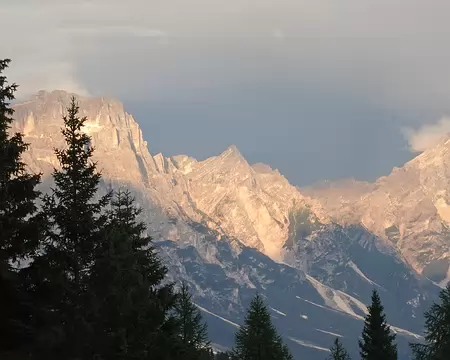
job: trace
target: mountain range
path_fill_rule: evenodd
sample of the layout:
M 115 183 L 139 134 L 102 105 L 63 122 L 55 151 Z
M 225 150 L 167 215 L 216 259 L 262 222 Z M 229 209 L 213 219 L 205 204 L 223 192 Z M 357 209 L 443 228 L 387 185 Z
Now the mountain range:
M 441 286 L 450 279 L 450 179 L 450 140 L 444 141 L 423 153 L 399 169 L 373 183 L 348 180 L 303 188 L 294 187 L 279 172 L 264 164 L 249 164 L 236 147 L 232 145 L 220 155 L 200 161 L 185 155 L 166 157 L 161 154 L 152 155 L 138 124 L 118 100 L 77 96 L 82 116 L 89 118 L 84 130 L 91 136 L 96 160 L 103 176 L 99 194 L 125 186 L 133 192 L 158 251 L 169 270 L 168 281 L 186 281 L 190 286 L 194 300 L 208 322 L 210 337 L 215 348 L 220 350 L 232 347 L 234 333 L 244 319 L 246 308 L 256 291 L 262 294 L 273 314 L 273 319 L 297 359 L 325 358 L 335 336 L 339 337 L 355 357 L 358 353 L 357 344 L 372 289 L 379 290 L 390 323 L 398 334 L 400 359 L 406 359 L 409 353 L 408 342 L 420 340 L 423 329 L 423 313 L 436 298 Z M 30 147 L 24 158 L 31 170 L 43 174 L 42 190 L 47 191 L 51 185 L 51 173 L 58 164 L 53 149 L 65 147 L 61 133 L 62 117 L 72 95 L 64 91 L 40 92 L 28 100 L 15 104 L 15 121 L 12 130 L 22 132 Z

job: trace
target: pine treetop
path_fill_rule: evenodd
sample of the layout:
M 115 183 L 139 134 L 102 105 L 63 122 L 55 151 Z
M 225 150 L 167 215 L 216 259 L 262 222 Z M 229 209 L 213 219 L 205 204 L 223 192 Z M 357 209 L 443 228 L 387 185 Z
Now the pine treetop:
M 180 322 L 182 342 L 197 349 L 203 348 L 209 345 L 207 329 L 207 325 L 203 321 L 200 311 L 192 301 L 192 296 L 189 291 L 187 284 L 183 282 L 179 294 L 175 307 L 175 311 Z
M 91 265 L 96 244 L 95 240 L 106 220 L 103 212 L 110 199 L 110 193 L 95 201 L 101 176 L 97 169 L 97 164 L 92 161 L 93 149 L 90 145 L 91 141 L 89 136 L 82 131 L 87 118 L 79 116 L 79 107 L 74 96 L 67 110 L 67 114 L 63 116 L 64 126 L 61 131 L 64 137 L 67 146 L 63 149 L 54 149 L 60 164 L 60 169 L 54 169 L 53 176 L 55 186 L 51 189 L 52 193 L 43 197 L 43 212 L 47 217 L 49 228 L 47 232 L 47 246 L 46 250 L 50 256 L 55 256 L 65 263 L 66 270 L 73 276 L 75 282 L 79 282 Z
M 153 248 L 150 237 L 146 236 L 144 224 L 137 219 L 139 212 L 129 191 L 118 190 L 114 195 L 108 215 L 108 220 L 98 242 L 89 281 L 89 288 L 94 300 L 91 307 L 92 320 L 96 337 L 94 346 L 96 354 L 102 358 L 115 360 L 159 358 L 157 359 L 174 359 L 179 350 L 178 325 L 171 315 L 176 299 L 171 285 L 163 284 L 167 269 L 162 265 Z
M 80 108 L 76 101 L 75 97 L 71 97 L 71 102 L 67 110 L 67 114 L 63 116 L 64 126 L 61 130 L 68 148 L 63 149 L 54 149 L 61 166 L 60 170 L 55 169 L 53 175 L 56 186 L 52 190 L 62 206 L 71 210 L 76 219 L 82 220 L 82 216 L 91 216 L 95 213 L 100 212 L 103 208 L 108 203 L 110 196 L 105 196 L 98 202 L 93 201 L 98 189 L 101 175 L 97 170 L 97 163 L 92 161 L 94 149 L 91 145 L 91 140 L 89 136 L 81 130 L 87 121 L 86 117 L 79 118 Z
M 203 320 L 199 309 L 192 301 L 192 297 L 189 291 L 187 284 L 183 282 L 179 291 L 175 305 L 174 312 L 179 328 L 179 337 L 181 341 L 181 347 L 182 357 L 187 360 L 194 360 L 208 358 L 211 352 L 208 339 L 207 324 Z
M 36 211 L 35 201 L 40 193 L 35 189 L 40 181 L 40 174 L 31 174 L 27 172 L 25 164 L 22 160 L 22 155 L 28 149 L 28 144 L 24 143 L 22 134 L 17 133 L 10 136 L 9 131 L 13 120 L 12 116 L 14 112 L 9 103 L 15 99 L 14 94 L 17 89 L 16 83 L 8 84 L 6 77 L 1 75 L 10 63 L 9 59 L 0 60 L 0 260 L 14 261 L 19 258 L 23 258 L 31 253 L 36 249 L 39 236 L 39 221 L 34 215 Z
M 83 358 L 88 356 L 92 343 L 90 336 L 92 332 L 88 311 L 92 298 L 88 287 L 90 274 L 95 257 L 98 240 L 103 232 L 106 221 L 105 208 L 110 198 L 109 194 L 96 200 L 97 191 L 101 175 L 96 169 L 96 163 L 91 160 L 93 151 L 90 145 L 90 138 L 82 130 L 87 118 L 80 118 L 78 104 L 73 96 L 67 112 L 63 118 L 64 124 L 62 131 L 66 144 L 66 149 L 54 149 L 60 164 L 60 169 L 54 169 L 53 176 L 55 184 L 50 193 L 44 196 L 41 213 L 46 225 L 44 233 L 43 250 L 34 260 L 28 272 L 32 283 L 35 307 L 41 312 L 40 316 L 45 319 L 40 321 L 38 333 L 49 343 L 40 345 L 43 353 L 38 356 L 49 359 L 55 358 L 62 359 L 73 357 Z
M 336 338 L 334 341 L 333 345 L 330 349 L 331 355 L 327 358 L 330 360 L 350 360 L 350 357 L 348 353 L 339 339 L 340 338 Z
M 450 352 L 450 283 L 440 292 L 439 297 L 440 303 L 434 303 L 424 315 L 425 319 L 425 338 L 426 344 L 410 344 L 416 360 L 444 360 L 448 359 Z
M 238 331 L 235 336 L 235 347 L 232 353 L 232 359 L 247 360 L 290 360 L 292 357 L 287 347 L 283 342 L 281 337 L 272 323 L 270 314 L 265 304 L 261 295 L 257 294 L 252 301 L 243 325 Z
M 386 321 L 386 317 L 384 313 L 384 309 L 377 291 L 373 289 L 372 298 L 372 302 L 370 306 L 368 306 L 368 313 L 365 319 L 362 335 L 362 340 L 359 341 L 360 353 L 362 360 L 376 360 L 380 359 L 389 360 L 397 360 L 397 348 L 395 342 L 396 335 L 392 333 L 389 326 Z
M 11 116 L 13 115 L 13 110 L 10 106 L 10 102 L 15 99 L 14 93 L 16 92 L 18 86 L 14 83 L 8 85 L 8 82 L 6 76 L 0 75 L 0 142 L 4 142 L 8 137 L 8 130 L 13 120 Z M 11 61 L 10 59 L 4 59 L 0 61 L 0 73 L 1 75 L 5 69 L 7 69 Z

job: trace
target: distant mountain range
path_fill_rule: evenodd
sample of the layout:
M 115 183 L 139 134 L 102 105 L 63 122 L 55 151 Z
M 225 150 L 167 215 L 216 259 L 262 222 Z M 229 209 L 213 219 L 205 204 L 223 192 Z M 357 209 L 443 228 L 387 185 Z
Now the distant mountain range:
M 428 150 L 401 168 L 372 184 L 351 180 L 298 189 L 278 172 L 263 164 L 250 165 L 234 145 L 218 156 L 200 162 L 186 155 L 165 157 L 161 154 L 152 156 L 138 124 L 124 109 L 121 103 L 113 99 L 77 97 L 82 113 L 89 119 L 85 130 L 92 138 L 96 158 L 103 175 L 101 192 L 124 186 L 133 191 L 157 247 L 169 270 L 169 280 L 185 280 L 190 284 L 194 299 L 208 321 L 211 340 L 219 350 L 232 346 L 234 332 L 243 319 L 247 305 L 257 290 L 265 297 L 273 313 L 274 322 L 283 334 L 294 355 L 300 359 L 325 358 L 335 336 L 339 336 L 353 355 L 357 356 L 357 343 L 371 290 L 376 287 L 379 291 L 390 321 L 398 335 L 401 356 L 405 359 L 408 352 L 407 342 L 419 340 L 423 325 L 422 314 L 436 297 L 440 286 L 450 279 L 450 166 L 450 140 Z M 28 101 L 14 105 L 16 121 L 12 130 L 24 132 L 26 141 L 32 145 L 24 158 L 31 169 L 44 173 L 44 191 L 50 186 L 53 167 L 58 165 L 53 149 L 65 146 L 61 135 L 62 115 L 72 95 L 63 91 L 41 92 Z

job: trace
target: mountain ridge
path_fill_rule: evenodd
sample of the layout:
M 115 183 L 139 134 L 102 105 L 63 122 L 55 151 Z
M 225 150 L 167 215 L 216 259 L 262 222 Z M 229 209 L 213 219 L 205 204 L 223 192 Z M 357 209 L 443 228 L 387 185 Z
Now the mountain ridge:
M 169 270 L 169 280 L 184 280 L 192 286 L 196 303 L 216 315 L 240 323 L 246 306 L 255 290 L 267 296 L 270 306 L 284 314 L 288 310 L 296 315 L 290 320 L 275 312 L 284 334 L 300 347 L 299 354 L 305 354 L 306 349 L 328 348 L 326 332 L 311 336 L 309 329 L 316 324 L 325 332 L 342 331 L 347 339 L 356 338 L 364 311 L 360 308 L 369 301 L 371 289 L 378 284 L 394 326 L 420 333 L 422 324 L 421 315 L 436 295 L 437 288 L 412 268 L 392 241 L 378 236 L 368 227 L 357 221 L 347 224 L 337 221 L 322 197 L 312 197 L 307 191 L 301 192 L 277 171 L 264 164 L 250 165 L 235 146 L 231 146 L 219 155 L 200 161 L 185 155 L 166 157 L 162 154 L 151 155 L 139 125 L 116 99 L 78 97 L 81 115 L 88 118 L 85 130 L 91 137 L 95 157 L 103 176 L 100 193 L 123 186 L 130 188 L 143 211 L 142 215 Z M 14 105 L 16 119 L 12 131 L 22 131 L 31 147 L 23 158 L 33 171 L 44 172 L 44 188 L 57 161 L 52 149 L 64 146 L 60 132 L 63 114 L 71 95 L 63 91 L 41 92 L 29 101 Z M 225 322 L 209 313 L 209 322 L 220 328 L 211 330 L 218 343 Z M 355 324 L 342 327 L 337 319 L 354 318 Z M 331 317 L 325 314 L 333 310 L 334 322 L 336 329 L 326 326 Z M 229 346 L 233 338 L 229 337 L 222 345 Z M 314 319 L 314 324 L 302 317 Z M 348 207 L 357 206 L 348 201 Z
M 408 182 L 402 177 L 406 172 L 417 172 L 417 162 L 421 169 L 426 169 L 444 156 L 436 156 L 436 153 L 446 153 L 450 141 L 443 141 L 437 145 L 436 150 L 426 151 L 406 164 L 404 168 L 394 168 L 389 176 L 382 177 L 374 183 L 355 181 L 328 182 L 328 187 L 297 188 L 291 185 L 285 177 L 265 164 L 250 165 L 234 144 L 220 154 L 200 161 L 185 155 L 166 157 L 160 153 L 152 156 L 139 125 L 117 99 L 78 97 L 82 114 L 88 118 L 85 130 L 92 138 L 96 159 L 100 161 L 106 177 L 149 193 L 152 201 L 172 216 L 184 217 L 197 222 L 206 221 L 210 226 L 263 252 L 278 261 L 283 261 L 283 249 L 289 238 L 288 227 L 290 213 L 300 211 L 306 207 L 324 224 L 335 222 L 341 225 L 359 225 L 374 233 L 405 258 L 414 269 L 420 273 L 435 261 L 450 259 L 450 251 L 445 251 L 446 244 L 450 249 L 450 241 L 445 236 L 432 238 L 441 249 L 424 260 L 418 261 L 412 253 L 423 247 L 417 239 L 413 237 L 413 247 L 404 244 L 403 237 L 405 225 L 397 230 L 395 222 L 395 204 L 387 204 L 383 187 L 390 186 L 402 197 L 403 184 Z M 27 102 L 14 105 L 17 121 L 13 130 L 23 132 L 27 141 L 32 144 L 32 153 L 27 155 L 26 163 L 35 171 L 49 172 L 57 163 L 52 148 L 64 146 L 58 132 L 65 106 L 73 94 L 60 90 L 51 92 L 41 91 Z M 429 216 L 435 223 L 432 230 L 438 231 L 436 214 L 450 226 L 450 196 L 438 198 L 435 215 L 429 198 L 421 197 Z M 423 191 L 416 176 L 410 184 Z M 369 203 L 385 207 L 378 211 Z M 431 243 L 422 253 L 430 252 Z M 386 214 L 391 215 L 391 219 L 387 219 Z M 102 159 L 112 160 L 105 163 Z
M 414 268 L 442 285 L 450 280 L 450 240 L 449 231 L 450 219 L 449 194 L 447 190 L 450 184 L 450 173 L 447 169 L 450 164 L 450 139 L 444 139 L 439 143 L 405 164 L 403 168 L 394 168 L 390 175 L 379 178 L 375 183 L 347 182 L 344 186 L 340 183 L 326 187 L 313 187 L 301 189 L 306 193 L 318 200 L 336 222 L 343 224 L 353 224 L 362 223 L 372 232 L 394 245 Z

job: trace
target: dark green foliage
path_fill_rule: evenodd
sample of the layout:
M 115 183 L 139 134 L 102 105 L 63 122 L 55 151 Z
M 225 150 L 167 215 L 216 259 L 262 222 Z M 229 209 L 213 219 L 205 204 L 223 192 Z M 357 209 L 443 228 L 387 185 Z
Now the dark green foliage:
M 88 290 L 89 276 L 92 266 L 97 243 L 104 226 L 106 218 L 101 212 L 110 200 L 108 195 L 96 200 L 95 198 L 101 175 L 96 169 L 96 164 L 91 161 L 93 150 L 90 146 L 90 138 L 82 132 L 82 128 L 87 119 L 79 117 L 79 107 L 73 97 L 67 112 L 63 118 L 65 127 L 61 130 L 68 147 L 62 150 L 55 150 L 61 168 L 54 170 L 53 176 L 55 184 L 51 194 L 44 196 L 42 214 L 45 214 L 47 227 L 41 253 L 35 259 L 29 269 L 29 285 L 34 294 L 35 318 L 39 336 L 36 350 L 38 355 L 46 358 L 69 359 L 83 358 L 89 354 L 92 341 L 92 330 L 89 324 L 87 311 L 90 303 L 90 294 Z
M 0 258 L 15 261 L 33 253 L 37 246 L 38 237 L 37 228 L 38 222 L 28 218 L 36 212 L 35 200 L 39 197 L 39 192 L 34 188 L 40 183 L 40 174 L 29 174 L 26 170 L 26 166 L 20 159 L 29 146 L 23 142 L 23 135 L 19 133 L 9 136 L 9 130 L 13 121 L 13 110 L 8 103 L 14 99 L 14 94 L 17 88 L 16 84 L 8 84 L 5 76 L 0 76 Z M 6 69 L 10 61 L 11 60 L 0 60 L 0 75 Z
M 333 345 L 330 349 L 331 355 L 327 358 L 330 360 L 350 360 L 350 356 L 346 350 L 343 346 L 339 338 L 336 338 L 333 344 Z
M 10 103 L 14 98 L 14 94 L 17 88 L 17 84 L 8 84 L 6 77 L 1 75 L 10 63 L 10 59 L 0 60 L 0 295 L 0 358 L 16 355 L 18 350 L 25 352 L 25 345 L 31 341 L 32 333 L 29 322 L 29 310 L 26 299 L 26 295 L 21 286 L 20 278 L 21 274 L 17 267 L 11 265 L 33 254 L 37 247 L 40 233 L 39 218 L 36 214 L 35 201 L 39 195 L 35 188 L 40 181 L 40 175 L 28 173 L 22 160 L 22 156 L 29 146 L 23 142 L 23 134 L 17 133 L 10 136 L 9 132 L 13 121 L 12 117 L 13 113 Z
M 412 344 L 411 346 L 416 360 L 447 360 L 450 356 L 450 284 L 448 284 L 446 288 L 442 290 L 439 297 L 441 302 L 433 304 L 429 310 L 425 314 L 425 320 L 426 334 L 425 336 L 426 344 Z
M 128 191 L 119 191 L 112 202 L 112 209 L 108 215 L 109 220 L 96 251 L 95 265 L 91 268 L 90 291 L 94 298 L 91 308 L 94 338 L 94 355 L 100 359 L 174 359 L 180 351 L 177 322 L 169 314 L 174 307 L 176 298 L 170 285 L 161 285 L 167 271 L 154 252 L 150 237 L 143 235 L 147 227 L 137 219 L 140 212 L 134 205 L 134 200 Z
M 214 360 L 230 360 L 230 355 L 228 353 L 224 352 L 220 352 L 215 355 Z
M 373 289 L 372 298 L 372 302 L 368 309 L 369 313 L 366 317 L 362 334 L 362 340 L 359 341 L 361 359 L 366 360 L 397 360 L 397 349 L 395 341 L 395 334 L 392 333 L 386 319 L 381 301 L 377 291 Z
M 201 360 L 214 360 L 215 358 L 212 348 L 207 347 L 202 349 L 198 352 L 198 356 L 194 358 L 196 359 Z
M 231 359 L 236 360 L 289 360 L 293 359 L 287 347 L 283 342 L 281 337 L 277 332 L 271 321 L 270 314 L 261 296 L 257 294 L 252 301 L 245 320 L 245 324 L 239 329 L 235 336 L 235 346 L 231 354 Z
M 178 321 L 180 328 L 180 335 L 183 352 L 183 359 L 199 359 L 203 353 L 205 357 L 210 352 L 207 329 L 206 323 L 203 323 L 201 314 L 198 308 L 193 303 L 187 285 L 183 282 L 175 307 L 175 316 Z

